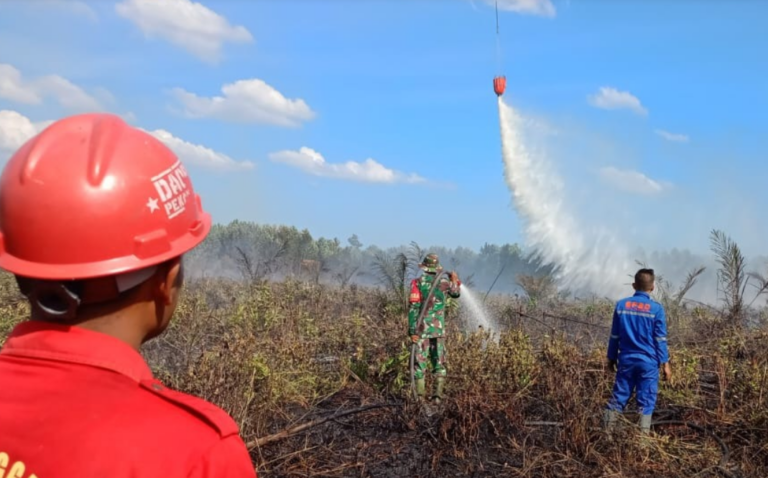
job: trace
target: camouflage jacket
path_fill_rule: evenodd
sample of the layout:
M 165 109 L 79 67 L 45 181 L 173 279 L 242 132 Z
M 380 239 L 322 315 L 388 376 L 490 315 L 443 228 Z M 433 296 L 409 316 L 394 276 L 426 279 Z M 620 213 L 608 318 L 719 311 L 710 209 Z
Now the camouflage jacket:
M 440 278 L 440 282 L 434 291 L 432 298 L 428 304 L 422 303 L 426 299 L 432 286 L 435 275 L 425 273 L 420 278 L 412 280 L 409 300 L 410 304 L 408 322 L 408 330 L 409 336 L 418 335 L 422 338 L 432 338 L 444 336 L 445 326 L 444 320 L 446 300 L 446 295 L 457 299 L 460 295 L 460 282 L 453 284 L 445 274 Z M 428 307 L 428 311 L 424 315 L 421 327 L 417 330 L 417 321 L 423 307 Z

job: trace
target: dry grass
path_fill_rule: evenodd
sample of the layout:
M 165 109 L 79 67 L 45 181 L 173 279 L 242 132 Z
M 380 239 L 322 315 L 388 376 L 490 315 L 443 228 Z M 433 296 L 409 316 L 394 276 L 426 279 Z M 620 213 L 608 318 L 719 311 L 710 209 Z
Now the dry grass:
M 656 427 L 658 435 L 642 442 L 631 427 L 611 442 L 599 431 L 601 410 L 609 396 L 612 378 L 603 367 L 612 304 L 603 301 L 569 302 L 557 299 L 532 301 L 507 297 L 489 297 L 489 306 L 502 331 L 497 342 L 481 331 L 470 334 L 461 331 L 462 320 L 450 318 L 448 396 L 440 412 L 430 416 L 409 401 L 408 349 L 405 340 L 406 322 L 400 302 L 385 293 L 351 286 L 342 289 L 300 282 L 244 283 L 207 280 L 190 283 L 170 330 L 143 350 L 157 376 L 175 388 L 202 396 L 227 410 L 240 425 L 243 437 L 248 442 L 336 412 L 372 404 L 393 405 L 335 418 L 292 436 L 251 449 L 261 477 L 316 476 L 473 476 L 587 477 L 618 476 L 768 476 L 768 356 L 765 332 L 759 329 L 747 332 L 724 326 L 718 314 L 705 308 L 680 308 L 670 334 L 675 380 L 662 383 L 656 420 L 693 422 L 705 432 L 670 423 Z M 0 279 L 0 339 L 27 313 L 10 277 Z M 716 438 L 706 434 L 714 433 L 727 447 L 726 463 Z

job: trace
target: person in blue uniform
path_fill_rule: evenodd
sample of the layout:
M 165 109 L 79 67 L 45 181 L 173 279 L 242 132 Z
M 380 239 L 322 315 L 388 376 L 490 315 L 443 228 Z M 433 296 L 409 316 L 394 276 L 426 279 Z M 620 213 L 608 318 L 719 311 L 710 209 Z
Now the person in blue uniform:
M 635 295 L 619 300 L 616 304 L 613 315 L 611 334 L 608 345 L 607 357 L 610 370 L 615 371 L 616 376 L 611 398 L 606 407 L 604 418 L 604 426 L 611 432 L 618 417 L 624 410 L 633 392 L 635 392 L 640 418 L 640 428 L 645 433 L 649 433 L 652 420 L 652 415 L 656 404 L 660 374 L 662 369 L 666 380 L 671 380 L 671 372 L 667 342 L 667 332 L 665 310 L 661 304 L 651 299 L 650 294 L 654 289 L 655 277 L 653 269 L 642 268 L 635 274 L 633 286 Z

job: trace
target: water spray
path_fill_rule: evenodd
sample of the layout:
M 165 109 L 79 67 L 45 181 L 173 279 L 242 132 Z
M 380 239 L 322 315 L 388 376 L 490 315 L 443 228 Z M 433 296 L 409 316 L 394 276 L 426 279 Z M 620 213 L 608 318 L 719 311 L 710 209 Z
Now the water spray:
M 498 104 L 505 179 L 512 193 L 514 206 L 525 225 L 526 244 L 535 252 L 534 256 L 546 264 L 554 265 L 556 269 L 555 279 L 559 286 L 571 288 L 575 292 L 596 292 L 616 298 L 622 295 L 627 272 L 631 267 L 629 255 L 613 237 L 602 231 L 584 238 L 584 228 L 567 212 L 563 202 L 563 185 L 544 157 L 532 158 L 524 139 L 523 118 L 502 99 L 506 88 L 506 77 L 498 72 L 492 81 Z M 496 1 L 496 29 L 497 51 L 499 47 L 498 3 Z M 497 68 L 501 61 L 500 55 L 497 59 Z
M 495 341 L 499 340 L 495 333 L 499 330 L 495 322 L 486 312 L 481 301 L 479 301 L 472 290 L 462 284 L 461 287 L 461 298 L 463 303 L 467 305 L 467 311 L 472 323 L 472 327 L 473 331 L 480 328 L 491 333 Z
M 525 141 L 523 118 L 499 96 L 498 101 L 503 163 L 505 179 L 512 193 L 514 207 L 523 221 L 527 246 L 531 248 L 542 262 L 556 266 L 555 279 L 559 284 L 576 292 L 595 292 L 618 298 L 624 291 L 627 271 L 631 268 L 628 252 L 609 234 L 593 229 L 588 231 L 576 221 L 567 209 L 563 197 L 564 185 L 543 154 L 533 158 Z

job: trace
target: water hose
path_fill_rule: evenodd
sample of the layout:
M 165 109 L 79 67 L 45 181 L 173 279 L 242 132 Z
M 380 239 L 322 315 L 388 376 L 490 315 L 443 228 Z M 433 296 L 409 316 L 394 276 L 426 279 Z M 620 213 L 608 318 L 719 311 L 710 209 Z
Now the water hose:
M 422 303 L 422 307 L 416 323 L 416 332 L 420 329 L 422 322 L 428 308 L 427 306 L 434 293 L 435 288 L 439 282 L 441 277 L 444 273 L 444 270 L 440 270 L 436 275 L 427 297 Z M 418 395 L 416 391 L 415 376 L 415 358 L 417 351 L 418 343 L 412 343 L 411 347 L 410 362 L 411 388 L 414 400 L 418 402 Z

